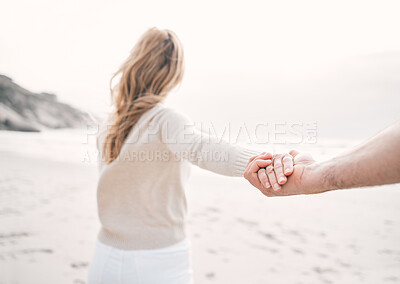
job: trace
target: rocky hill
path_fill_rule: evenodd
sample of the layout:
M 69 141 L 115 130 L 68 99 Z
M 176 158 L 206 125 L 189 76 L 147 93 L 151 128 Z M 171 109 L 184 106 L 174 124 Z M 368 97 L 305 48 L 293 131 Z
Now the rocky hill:
M 44 93 L 34 93 L 27 90 L 14 83 L 11 78 L 0 74 L 0 130 L 33 131 L 40 131 L 48 128 L 52 129 L 61 128 L 71 128 L 82 127 L 92 120 L 89 114 L 79 110 L 67 104 L 58 101 L 54 94 Z

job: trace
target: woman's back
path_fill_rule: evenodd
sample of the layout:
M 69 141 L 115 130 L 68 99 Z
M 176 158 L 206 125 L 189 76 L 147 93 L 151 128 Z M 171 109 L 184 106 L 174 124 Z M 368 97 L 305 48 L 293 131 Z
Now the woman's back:
M 180 83 L 183 75 L 183 47 L 174 33 L 168 30 L 160 30 L 153 28 L 146 32 L 134 47 L 131 53 L 114 76 L 121 79 L 110 91 L 114 108 L 106 130 L 98 137 L 97 146 L 100 154 L 99 165 L 99 179 L 97 188 L 98 210 L 101 227 L 99 232 L 94 255 L 95 262 L 90 267 L 90 283 L 102 283 L 104 275 L 109 283 L 129 279 L 129 283 L 161 283 L 186 284 L 190 282 L 189 246 L 185 234 L 185 218 L 187 209 L 185 187 L 190 171 L 190 163 L 219 174 L 234 176 L 242 176 L 250 157 L 254 156 L 260 152 L 229 144 L 196 129 L 193 122 L 186 116 L 161 104 L 170 91 Z
M 179 242 L 185 238 L 184 225 L 186 213 L 186 207 L 185 186 L 190 174 L 190 163 L 219 174 L 231 176 L 242 176 L 249 158 L 259 152 L 236 146 L 231 145 L 212 136 L 202 133 L 195 128 L 193 122 L 186 116 L 159 103 L 150 110 L 144 114 L 132 129 L 125 142 L 118 157 L 111 164 L 106 164 L 100 158 L 100 176 L 98 184 L 98 206 L 99 216 L 102 226 L 98 236 L 100 241 L 111 246 L 122 249 L 151 249 L 164 247 Z M 102 148 L 102 140 L 100 136 L 97 147 Z
M 180 241 L 184 238 L 184 221 L 186 213 L 186 199 L 184 191 L 185 183 L 189 176 L 190 166 L 187 161 L 177 158 L 163 142 L 162 131 L 163 121 L 171 110 L 158 103 L 154 108 L 145 113 L 134 127 L 124 143 L 118 158 L 109 164 L 105 164 L 100 158 L 100 176 L 98 184 L 98 210 L 102 228 L 99 234 L 99 239 L 105 244 L 122 249 L 145 249 L 165 247 Z M 98 147 L 103 142 L 99 141 Z

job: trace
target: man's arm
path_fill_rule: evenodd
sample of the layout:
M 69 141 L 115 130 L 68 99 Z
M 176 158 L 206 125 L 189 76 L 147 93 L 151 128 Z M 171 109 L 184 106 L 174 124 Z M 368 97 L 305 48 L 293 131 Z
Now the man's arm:
M 320 174 L 322 178 L 321 181 L 321 186 L 327 190 L 331 190 L 347 188 L 370 186 L 396 183 L 400 182 L 400 121 L 385 130 L 365 143 L 353 150 L 327 161 L 315 164 L 313 174 L 316 175 Z
M 331 190 L 388 184 L 396 183 L 400 182 L 400 122 L 398 122 L 365 143 L 346 153 L 329 160 L 322 162 L 316 162 L 309 156 L 293 151 L 291 152 L 294 157 L 294 169 L 293 173 L 281 190 L 277 191 L 266 190 L 265 188 L 259 188 L 266 196 L 278 196 L 319 193 Z M 262 180 L 264 168 L 252 168 L 258 172 L 257 179 Z M 253 185 L 257 182 L 249 180 Z M 247 177 L 255 178 L 254 174 Z

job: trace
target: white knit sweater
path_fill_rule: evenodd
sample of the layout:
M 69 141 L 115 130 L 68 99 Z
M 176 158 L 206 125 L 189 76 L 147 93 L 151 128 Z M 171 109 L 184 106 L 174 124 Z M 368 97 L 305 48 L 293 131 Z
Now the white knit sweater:
M 99 218 L 102 226 L 98 235 L 99 240 L 108 245 L 121 249 L 129 250 L 162 248 L 178 242 L 185 238 L 185 218 L 187 210 L 185 187 L 189 177 L 191 164 L 219 174 L 241 177 L 250 157 L 259 154 L 259 152 L 238 146 L 234 146 L 199 131 L 195 127 L 193 122 L 186 116 L 160 103 L 144 114 L 133 128 L 126 140 L 117 159 L 110 164 L 106 164 L 100 158 L 99 165 L 99 178 L 97 192 Z M 98 150 L 101 154 L 103 137 L 99 137 L 97 143 Z

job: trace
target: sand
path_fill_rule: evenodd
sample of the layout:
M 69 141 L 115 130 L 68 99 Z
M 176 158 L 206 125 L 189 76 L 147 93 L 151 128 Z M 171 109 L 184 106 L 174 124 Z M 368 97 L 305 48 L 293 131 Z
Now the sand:
M 196 283 L 271 283 L 275 284 L 284 283 L 400 283 L 400 185 L 330 192 L 321 195 L 278 198 L 266 198 L 242 179 L 219 176 L 194 167 L 188 191 L 189 214 L 188 219 L 188 233 L 193 249 L 193 263 Z M 0 131 L 0 284 L 33 283 L 86 283 L 87 271 L 99 225 L 97 217 L 96 198 L 97 168 L 95 162 L 84 162 L 87 151 L 93 151 L 93 142 L 84 145 L 81 133 L 74 131 L 56 131 L 45 133 L 19 133 Z M 324 158 L 341 151 L 353 143 L 326 142 L 307 147 L 317 158 Z M 289 149 L 284 146 L 275 148 Z

